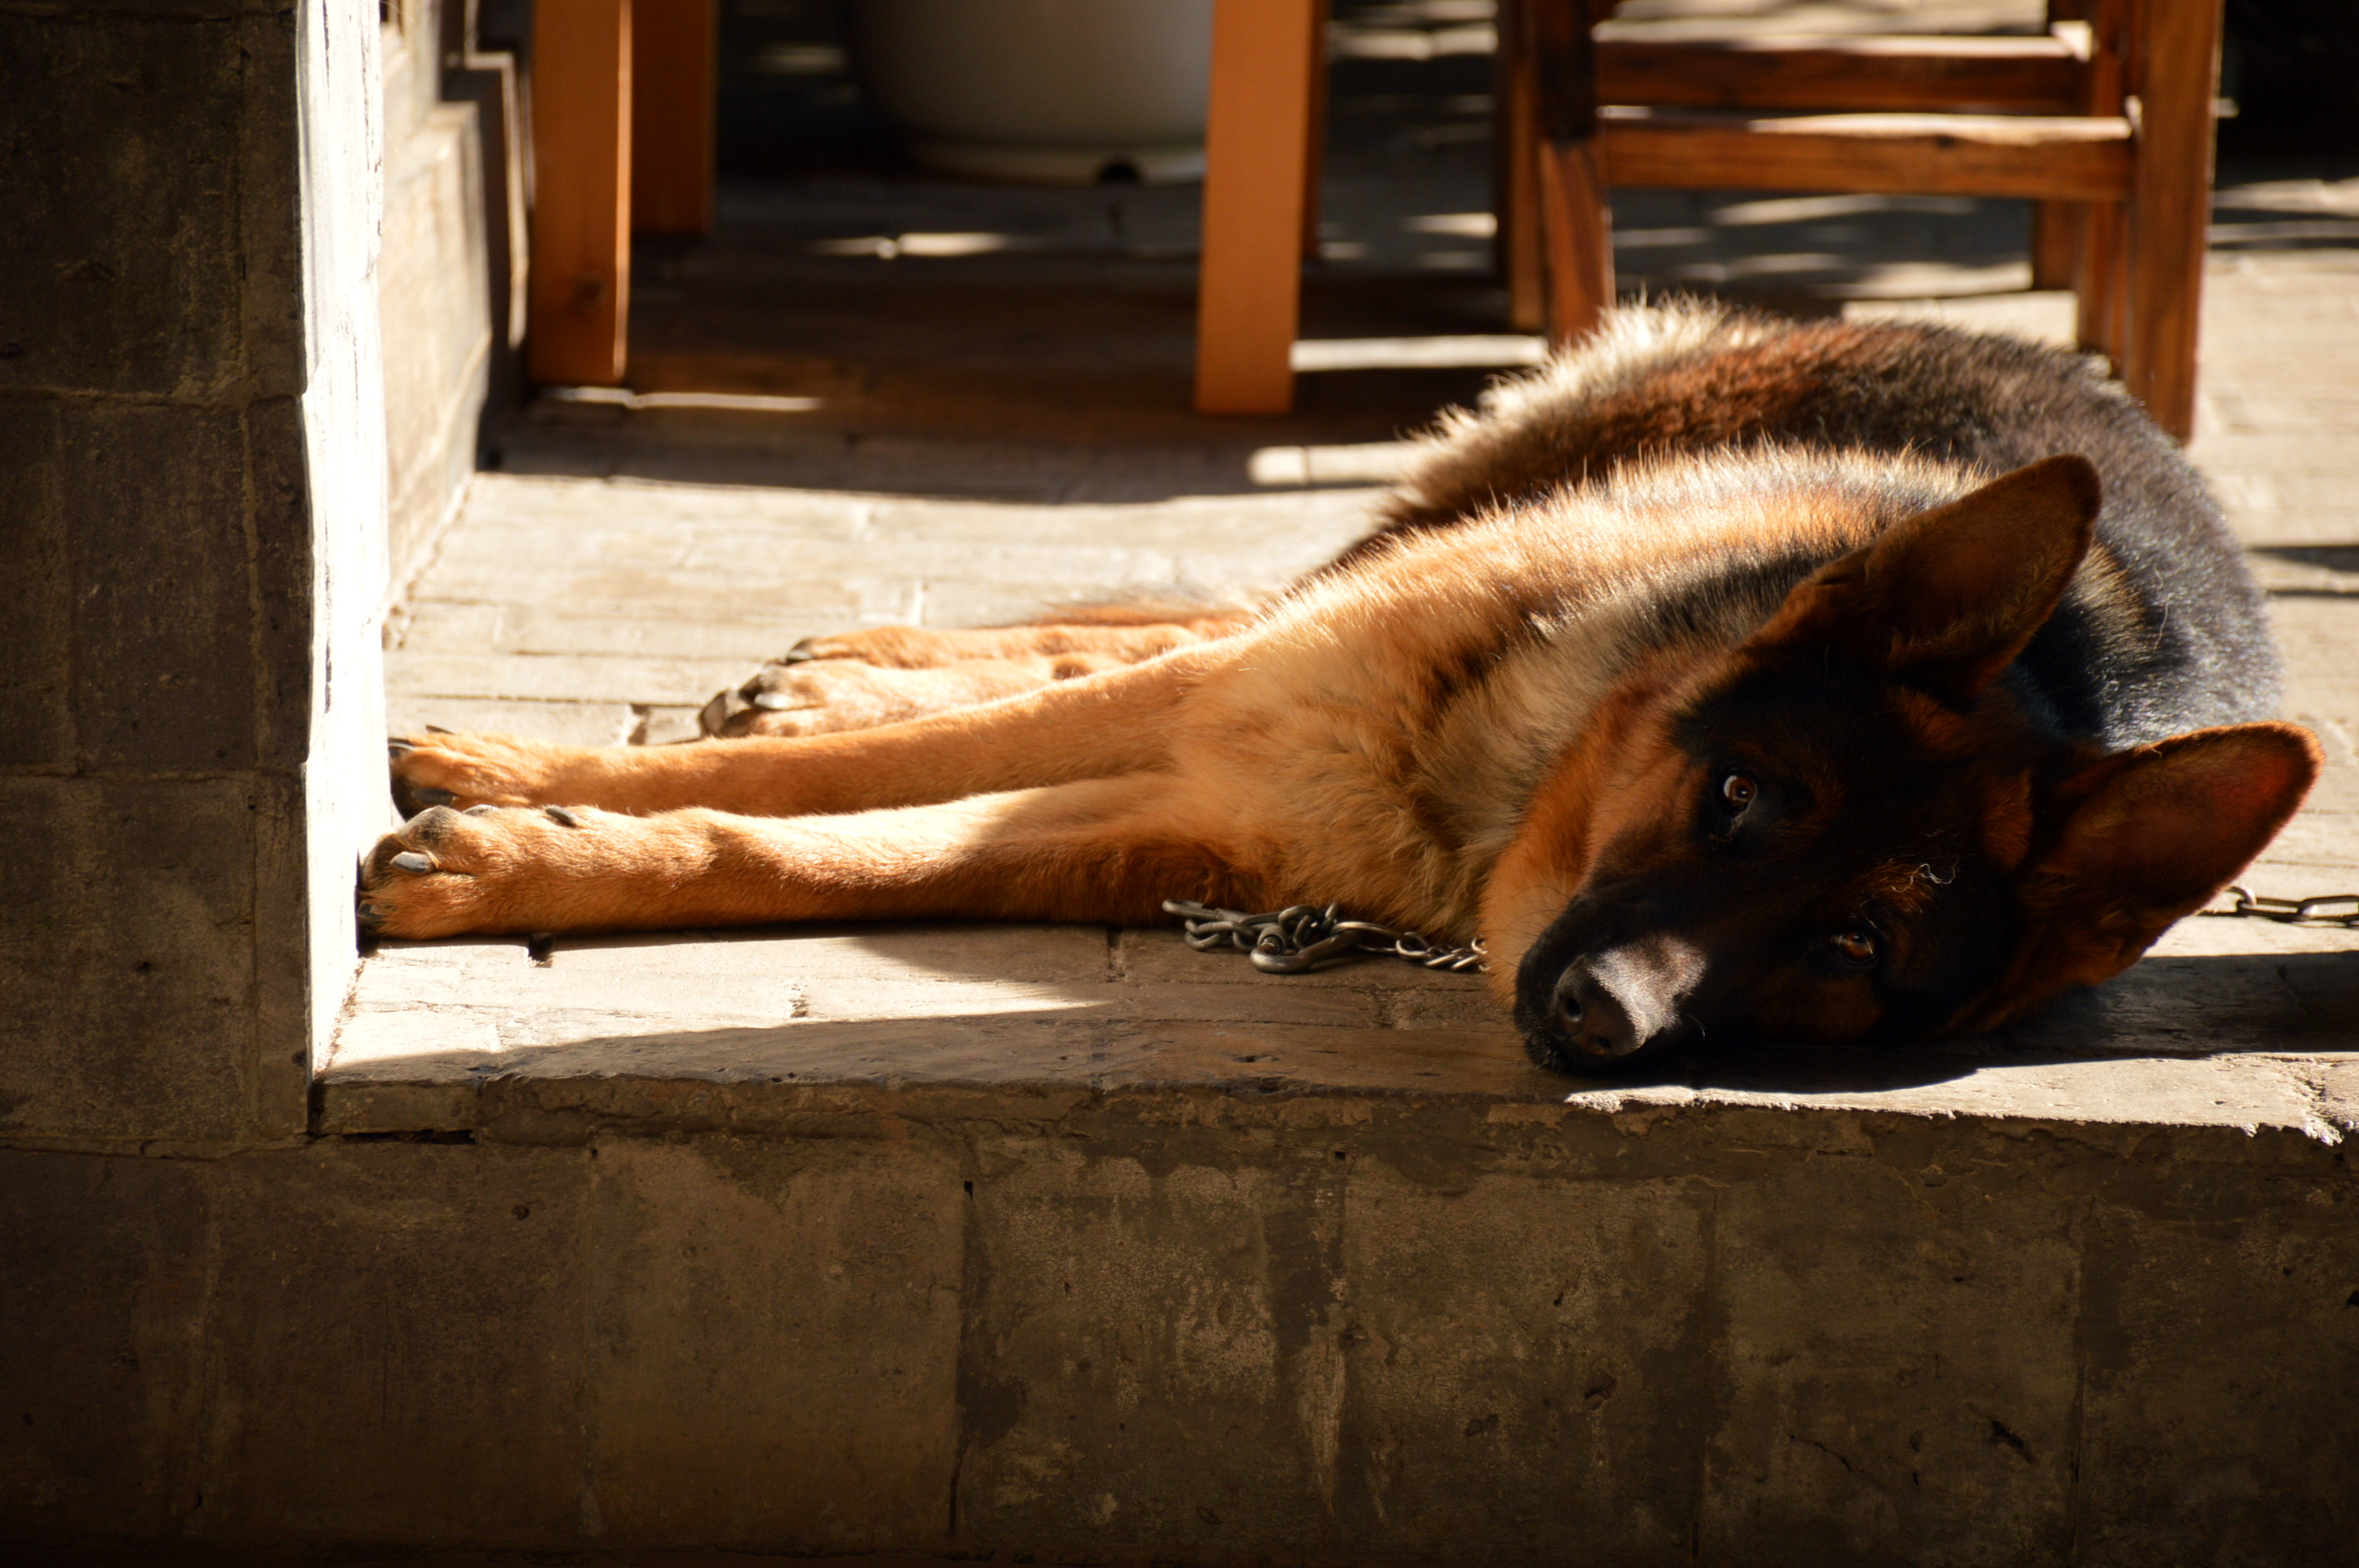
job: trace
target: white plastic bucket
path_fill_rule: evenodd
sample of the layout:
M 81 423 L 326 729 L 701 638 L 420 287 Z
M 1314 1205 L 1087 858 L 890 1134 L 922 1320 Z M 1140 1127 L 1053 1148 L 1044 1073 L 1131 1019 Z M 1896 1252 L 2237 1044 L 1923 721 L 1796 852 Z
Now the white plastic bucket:
M 1213 0 L 853 0 L 851 12 L 853 66 L 872 105 L 899 131 L 915 159 L 941 172 L 1034 183 L 1086 184 L 1110 178 L 1180 181 L 1201 178 Z

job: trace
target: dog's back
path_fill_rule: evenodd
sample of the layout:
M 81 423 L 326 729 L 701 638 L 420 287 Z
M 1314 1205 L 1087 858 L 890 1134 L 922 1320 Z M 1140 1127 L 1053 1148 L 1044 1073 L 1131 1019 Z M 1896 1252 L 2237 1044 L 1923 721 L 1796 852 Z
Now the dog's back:
M 2093 547 L 2064 604 L 2020 658 L 2012 677 L 2025 699 L 2063 731 L 2117 748 L 2197 728 L 2264 717 L 2275 710 L 2279 676 L 2261 599 L 2200 475 L 2132 400 L 2084 357 L 2015 340 L 1983 336 L 1931 324 L 1788 323 L 1693 302 L 1620 311 L 1582 350 L 1492 390 L 1479 413 L 1452 413 L 1387 503 L 1377 539 L 1537 502 L 1563 484 L 1604 479 L 1629 462 L 1767 446 L 1927 459 L 1987 478 L 2058 453 L 2080 453 L 2094 463 L 2105 490 Z

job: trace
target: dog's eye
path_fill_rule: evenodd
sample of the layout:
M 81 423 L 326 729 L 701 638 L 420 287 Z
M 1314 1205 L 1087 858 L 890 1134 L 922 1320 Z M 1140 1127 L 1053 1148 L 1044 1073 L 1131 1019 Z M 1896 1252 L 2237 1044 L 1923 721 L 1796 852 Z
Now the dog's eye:
M 1758 787 L 1753 779 L 1740 773 L 1731 773 L 1722 776 L 1716 790 L 1717 824 L 1710 835 L 1715 841 L 1726 842 L 1732 840 L 1749 806 L 1758 797 Z
M 1851 928 L 1836 933 L 1828 938 L 1828 946 L 1838 960 L 1850 967 L 1860 968 L 1872 964 L 1878 956 L 1878 945 L 1874 934 L 1860 928 Z
M 1749 807 L 1757 798 L 1760 792 L 1756 781 L 1742 773 L 1733 772 L 1721 775 L 1709 801 L 1708 813 L 1715 819 L 1707 824 L 1708 836 L 1713 842 L 1724 844 L 1734 843 Z

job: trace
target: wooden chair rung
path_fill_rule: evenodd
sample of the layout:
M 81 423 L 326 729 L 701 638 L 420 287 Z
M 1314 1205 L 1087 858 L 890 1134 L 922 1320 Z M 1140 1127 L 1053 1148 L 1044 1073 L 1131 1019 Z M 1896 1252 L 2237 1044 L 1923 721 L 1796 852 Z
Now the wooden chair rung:
M 1871 37 L 1848 39 L 1784 38 L 1646 40 L 1602 38 L 1596 43 L 1599 92 L 1604 102 L 1700 108 L 1889 111 L 1995 111 L 2068 115 L 2082 108 L 2088 64 L 2066 41 L 2057 38 Z
M 1862 192 L 1952 194 L 2068 200 L 2118 200 L 2128 195 L 2132 174 L 2130 122 L 2123 118 L 1859 114 L 1764 116 L 1614 105 L 1600 111 L 1608 178 L 1615 184 L 1690 189 L 1735 188 Z

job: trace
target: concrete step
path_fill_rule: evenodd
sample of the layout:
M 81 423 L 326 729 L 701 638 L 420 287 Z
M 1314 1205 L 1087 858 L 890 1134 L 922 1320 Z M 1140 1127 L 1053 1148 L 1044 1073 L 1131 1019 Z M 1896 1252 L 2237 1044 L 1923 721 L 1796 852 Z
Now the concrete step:
M 81 1192 L 37 1206 L 61 1228 L 35 1279 L 95 1271 L 113 1286 L 82 1331 L 145 1346 L 129 1423 L 205 1500 L 151 1497 L 158 1520 L 212 1541 L 591 1550 L 952 1551 L 995 1562 L 2349 1562 L 2359 1378 L 2359 1189 L 2343 1139 L 2359 1121 L 2355 937 L 2203 921 L 2171 937 L 2173 950 L 2024 1035 L 1924 1052 L 1795 1054 L 1691 1063 L 1647 1084 L 1576 1083 L 1532 1069 L 1473 983 L 1375 962 L 1283 980 L 1151 932 L 1014 927 L 853 928 L 563 941 L 541 962 L 506 941 L 391 946 L 370 960 L 304 1146 L 209 1161 L 90 1159 Z M 204 1345 L 170 1342 L 164 1281 L 203 1278 Z

